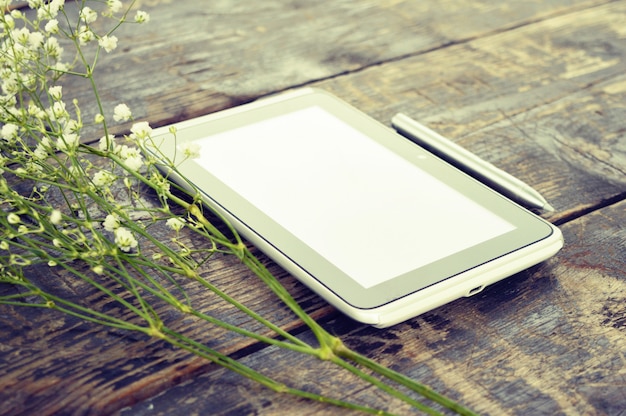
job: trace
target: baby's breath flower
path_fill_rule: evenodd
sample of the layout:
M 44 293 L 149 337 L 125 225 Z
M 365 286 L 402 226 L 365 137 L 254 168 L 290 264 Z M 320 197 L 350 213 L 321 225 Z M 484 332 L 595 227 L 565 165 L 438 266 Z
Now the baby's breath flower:
M 41 32 L 35 31 L 36 32 L 31 32 L 29 35 L 29 42 L 30 46 L 34 49 L 38 49 L 43 43 L 45 39 L 43 34 Z
M 107 216 L 102 224 L 106 231 L 112 232 L 116 230 L 120 226 L 120 222 L 117 216 L 113 214 L 111 214 L 107 215 Z
M 105 121 L 105 117 L 101 114 L 99 113 L 94 116 L 94 120 L 95 124 L 100 124 L 104 122 Z
M 1 241 L 0 242 L 0 249 L 4 250 L 8 250 L 9 249 L 9 245 L 7 241 L 3 240 Z
M 78 38 L 80 42 L 82 46 L 83 45 L 84 45 L 95 39 L 95 35 L 92 30 L 88 27 L 87 26 L 83 26 L 79 29 Z
M 80 17 L 86 24 L 90 24 L 96 21 L 98 16 L 96 12 L 92 9 L 91 8 L 86 6 L 82 8 L 79 14 Z
M 199 157 L 200 157 L 200 146 L 198 143 L 184 142 L 180 147 L 186 159 L 195 159 Z
M 54 209 L 50 214 L 50 222 L 55 225 L 61 224 L 60 223 L 62 219 L 62 214 L 60 210 L 56 209 Z
M 140 155 L 137 155 L 126 158 L 123 163 L 132 171 L 138 171 L 143 165 L 143 157 Z
M 35 103 L 31 102 L 28 106 L 27 110 L 29 115 L 36 119 L 41 120 L 42 120 L 46 117 L 46 113 L 45 112 L 40 106 Z
M 58 24 L 59 26 L 58 20 L 54 19 L 50 19 L 46 24 L 44 28 L 45 31 L 52 34 L 56 34 L 60 31 L 59 30 Z
M 10 14 L 6 14 L 4 17 L 4 24 L 6 28 L 10 30 L 14 28 L 15 27 L 15 23 L 14 19 Z M 11 0 L 5 0 L 3 1 L 7 3 L 6 6 L 2 7 L 5 11 L 7 7 Z M 1 1 L 0 4 L 1 6 Z
M 100 187 L 109 187 L 112 185 L 116 178 L 112 173 L 104 170 L 100 170 L 94 174 L 92 181 L 95 186 Z
M 70 152 L 74 150 L 78 147 L 80 139 L 77 134 L 68 133 L 70 134 L 65 134 L 57 139 L 56 144 L 57 150 L 65 152 Z
M 20 223 L 21 221 L 20 216 L 14 213 L 9 213 L 7 216 L 7 221 L 8 219 L 9 224 L 15 225 Z
M 131 130 L 131 138 L 136 139 L 144 139 L 150 136 L 152 130 L 148 122 L 139 122 L 132 125 Z
M 33 154 L 37 160 L 44 160 L 49 157 L 49 153 L 46 146 L 40 143 L 36 147 L 33 152 Z
M 52 65 L 51 69 L 61 73 L 69 71 L 69 70 L 71 66 L 70 64 L 61 62 L 57 62 L 53 65 Z
M 115 235 L 115 243 L 123 252 L 128 252 L 132 249 L 137 247 L 138 243 L 131 231 L 123 227 L 121 227 L 116 229 L 114 233 Z
M 11 34 L 16 43 L 23 45 L 26 45 L 29 41 L 30 35 L 30 31 L 25 27 L 21 27 L 23 28 L 15 29 L 13 30 L 12 34 Z
M 117 149 L 120 157 L 124 159 L 124 163 L 128 166 L 127 167 L 133 171 L 139 170 L 143 164 L 143 157 L 138 147 L 131 147 L 126 145 L 122 145 Z
M 98 148 L 102 151 L 112 150 L 115 149 L 115 136 L 110 134 L 108 136 L 104 136 L 100 138 Z
M 119 12 L 123 6 L 121 1 L 119 0 L 107 0 L 107 7 L 108 7 L 111 14 L 113 14 Z
M 126 146 L 128 145 L 123 145 L 119 147 L 118 152 L 120 156 L 121 157 L 125 159 L 127 158 L 141 155 L 141 154 L 140 150 L 136 147 Z
M 183 228 L 185 224 L 185 220 L 181 218 L 175 217 L 176 218 L 171 218 L 166 221 L 166 225 L 171 229 L 175 231 L 179 231 Z
M 101 37 L 98 41 L 99 46 L 101 47 L 108 53 L 112 51 L 117 48 L 118 37 L 114 36 L 107 36 L 109 35 Z
M 136 23 L 145 23 L 149 22 L 150 18 L 149 14 L 148 13 L 144 11 L 138 10 L 135 15 L 134 19 Z
M 14 140 L 18 136 L 19 128 L 20 127 L 15 124 L 11 123 L 6 123 L 8 124 L 3 125 L 1 130 L 0 133 L 0 137 L 1 137 L 5 140 L 9 141 L 9 142 Z
M 43 46 L 44 52 L 50 57 L 54 59 L 59 59 L 63 53 L 63 49 L 60 45 L 58 41 L 55 37 L 51 37 L 46 40 Z
M 50 109 L 50 112 L 54 119 L 61 119 L 66 118 L 70 115 L 69 114 L 66 109 L 65 103 L 61 101 L 56 101 L 52 106 Z
M 44 4 L 43 0 L 41 6 L 37 10 L 37 15 L 39 20 L 50 19 L 54 19 L 58 14 L 59 10 L 63 7 L 65 0 L 53 0 Z
M 92 268 L 92 270 L 93 272 L 99 275 L 102 275 L 104 272 L 104 267 L 101 265 L 97 265 Z
M 62 96 L 62 86 L 53 86 L 48 89 L 48 93 L 53 100 L 57 101 L 61 100 Z
M 82 127 L 81 123 L 79 121 L 75 120 L 71 120 L 67 121 L 63 128 L 63 132 L 67 134 L 71 133 L 78 134 L 80 131 Z
M 115 121 L 129 121 L 132 116 L 131 110 L 130 109 L 126 104 L 122 103 L 117 105 L 114 109 L 114 115 L 113 117 Z

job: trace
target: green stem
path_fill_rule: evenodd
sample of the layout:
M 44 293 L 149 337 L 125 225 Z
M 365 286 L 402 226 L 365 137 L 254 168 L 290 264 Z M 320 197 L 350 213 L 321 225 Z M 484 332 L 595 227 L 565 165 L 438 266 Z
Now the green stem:
M 229 357 L 224 355 L 180 334 L 170 330 L 164 327 L 163 332 L 164 336 L 163 339 L 173 345 L 213 362 L 264 386 L 278 393 L 286 393 L 291 395 L 334 405 L 340 407 L 378 415 L 385 415 L 392 416 L 388 412 L 328 397 L 290 387 L 252 369 Z
M 381 365 L 374 361 L 342 345 L 335 350 L 338 356 L 349 359 L 367 368 L 418 393 L 424 397 L 429 399 L 453 411 L 460 415 L 471 416 L 477 416 L 475 413 L 443 395 L 420 383 L 400 373 Z

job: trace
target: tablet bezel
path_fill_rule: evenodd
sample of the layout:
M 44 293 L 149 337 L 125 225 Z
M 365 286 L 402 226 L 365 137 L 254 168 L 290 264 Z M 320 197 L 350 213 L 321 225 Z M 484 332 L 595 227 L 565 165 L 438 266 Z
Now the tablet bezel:
M 495 260 L 500 260 L 520 250 L 549 238 L 555 231 L 550 224 L 460 171 L 385 126 L 333 96 L 321 90 L 306 89 L 287 95 L 245 105 L 177 124 L 176 141 L 171 135 L 168 128 L 156 129 L 152 137 L 162 153 L 177 164 L 183 155 L 179 148 L 183 143 L 201 139 L 226 131 L 314 106 L 320 107 L 350 126 L 408 161 L 515 226 L 512 231 L 366 289 L 271 218 L 214 176 L 211 172 L 193 159 L 186 160 L 178 166 L 179 172 L 201 190 L 206 203 L 226 213 L 245 237 L 261 240 L 293 265 L 321 284 L 346 303 L 354 308 L 366 310 L 380 307 Z

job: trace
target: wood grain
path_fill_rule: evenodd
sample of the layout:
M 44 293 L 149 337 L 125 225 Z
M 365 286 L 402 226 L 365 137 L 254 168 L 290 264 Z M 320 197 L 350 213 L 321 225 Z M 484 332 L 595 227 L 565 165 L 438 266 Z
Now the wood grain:
M 452 396 L 484 415 L 595 414 L 618 415 L 626 406 L 623 390 L 626 374 L 626 277 L 626 202 L 621 202 L 575 220 L 562 227 L 568 245 L 554 259 L 492 286 L 479 295 L 457 301 L 387 330 L 377 330 L 340 317 L 328 322 L 328 330 L 339 335 L 349 346 Z M 189 414 L 336 414 L 336 409 L 275 394 L 225 371 L 220 370 L 204 375 L 124 411 L 123 415 L 163 415 L 178 412 Z M 314 391 L 376 405 L 406 415 L 405 408 L 324 363 L 305 357 L 279 353 L 272 349 L 265 349 L 247 357 L 244 361 L 284 380 Z
M 492 2 L 488 0 L 461 2 L 450 0 L 438 1 L 381 0 L 375 1 L 339 0 L 325 3 L 281 0 L 258 2 L 213 1 L 209 7 L 199 7 L 197 2 L 187 1 L 168 2 L 151 0 L 140 2 L 138 6 L 151 12 L 151 22 L 145 26 L 123 26 L 117 36 L 121 39 L 118 52 L 109 56 L 99 64 L 98 82 L 101 87 L 104 108 L 111 110 L 122 101 L 131 107 L 136 119 L 146 119 L 156 126 L 186 119 L 243 103 L 277 91 L 358 70 L 495 33 L 580 9 L 606 3 L 606 0 L 570 1 L 566 0 L 526 1 L 522 7 L 516 2 Z M 72 80 L 72 91 L 81 103 L 92 99 L 88 84 Z M 96 139 L 102 135 L 94 132 Z
M 551 219 L 556 221 L 622 194 L 626 188 L 626 145 L 623 122 L 626 117 L 625 95 L 626 47 L 623 30 L 626 19 L 626 4 L 618 2 L 526 26 L 500 34 L 408 58 L 395 63 L 365 70 L 347 77 L 340 77 L 315 84 L 351 101 L 368 114 L 386 123 L 398 112 L 404 112 L 539 189 L 559 211 Z

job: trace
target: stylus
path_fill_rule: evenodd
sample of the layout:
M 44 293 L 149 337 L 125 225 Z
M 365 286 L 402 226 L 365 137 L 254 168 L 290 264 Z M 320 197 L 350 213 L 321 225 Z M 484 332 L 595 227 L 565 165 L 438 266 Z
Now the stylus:
M 527 184 L 484 160 L 402 113 L 398 113 L 392 119 L 392 126 L 401 134 L 463 171 L 518 202 L 529 207 L 542 209 L 548 211 L 554 211 L 553 207 L 534 189 Z

